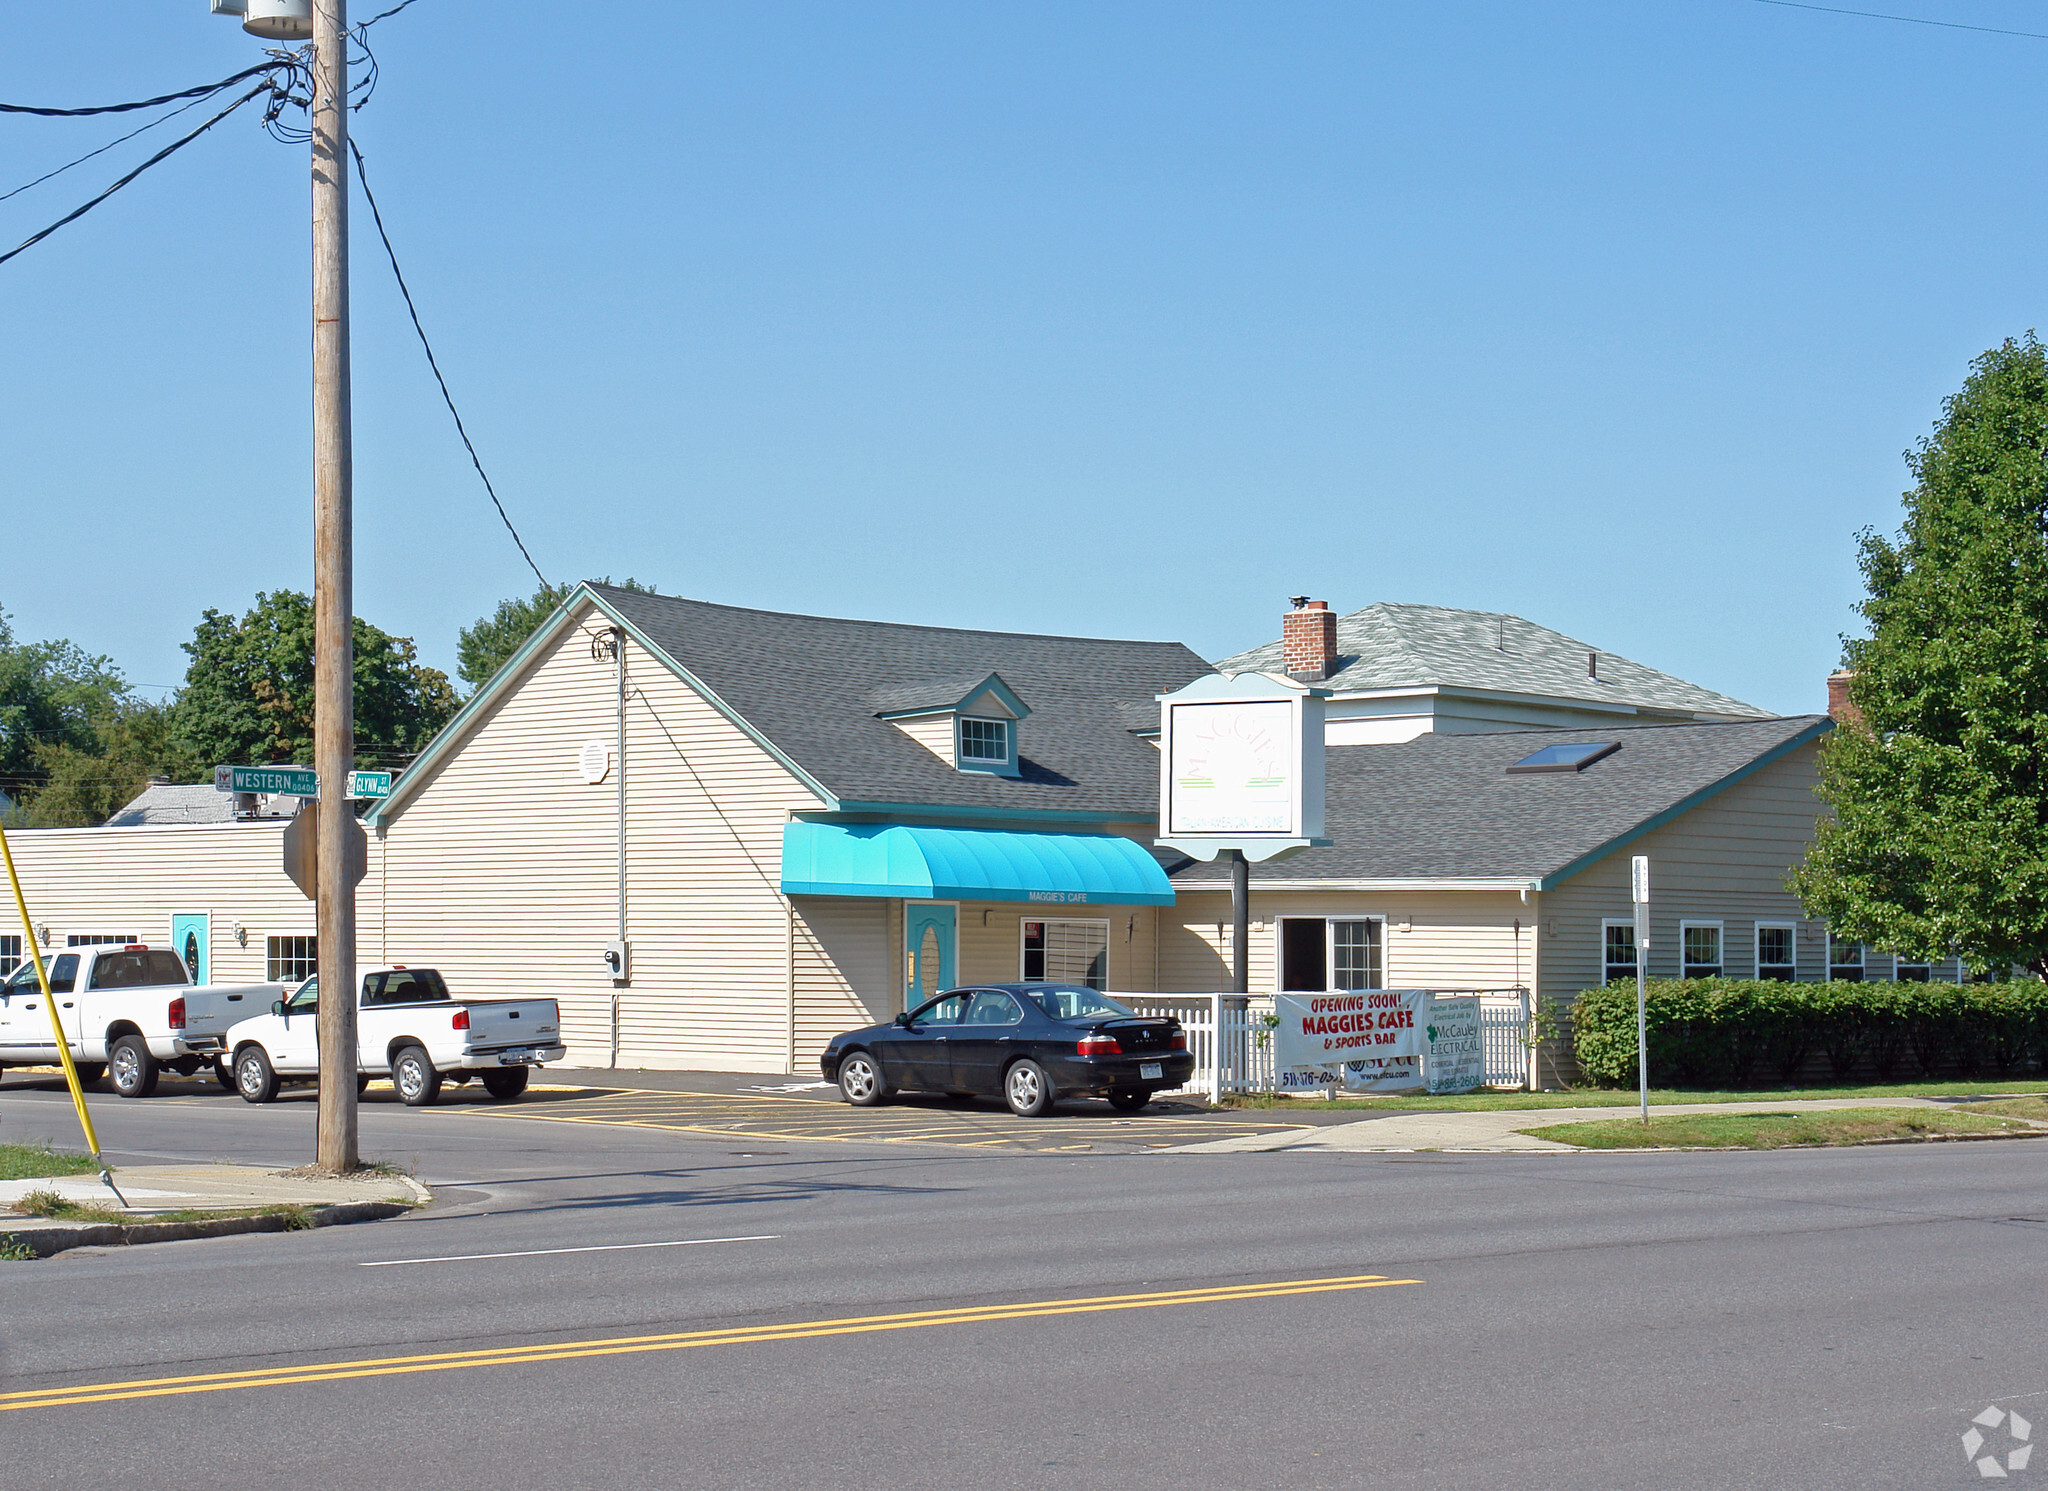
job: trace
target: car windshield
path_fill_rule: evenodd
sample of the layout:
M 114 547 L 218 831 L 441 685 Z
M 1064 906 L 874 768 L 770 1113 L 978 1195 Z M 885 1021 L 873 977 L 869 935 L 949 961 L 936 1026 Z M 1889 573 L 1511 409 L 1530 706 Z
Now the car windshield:
M 1081 1018 L 1103 1015 L 1128 1016 L 1133 1012 L 1099 991 L 1083 986 L 1046 985 L 1030 987 L 1025 992 L 1052 1018 L 1058 1020 Z

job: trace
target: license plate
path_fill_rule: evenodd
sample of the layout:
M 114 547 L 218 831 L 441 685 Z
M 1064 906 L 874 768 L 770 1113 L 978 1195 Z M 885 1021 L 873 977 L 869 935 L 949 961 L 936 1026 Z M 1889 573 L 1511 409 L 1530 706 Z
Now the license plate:
M 1140 1064 L 1140 1074 L 1142 1079 L 1161 1079 L 1163 1075 L 1162 1064 L 1149 1062 Z
M 532 1052 L 525 1050 L 501 1052 L 499 1059 L 501 1065 L 524 1065 L 530 1063 Z

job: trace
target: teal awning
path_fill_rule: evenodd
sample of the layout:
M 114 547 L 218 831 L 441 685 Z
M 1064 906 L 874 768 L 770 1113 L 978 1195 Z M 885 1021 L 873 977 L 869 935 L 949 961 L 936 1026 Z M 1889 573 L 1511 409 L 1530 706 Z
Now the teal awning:
M 787 894 L 1019 901 L 1049 904 L 1172 905 L 1175 892 L 1159 863 L 1138 842 L 1117 836 L 1038 833 L 901 825 L 792 822 L 784 828 L 781 889 Z

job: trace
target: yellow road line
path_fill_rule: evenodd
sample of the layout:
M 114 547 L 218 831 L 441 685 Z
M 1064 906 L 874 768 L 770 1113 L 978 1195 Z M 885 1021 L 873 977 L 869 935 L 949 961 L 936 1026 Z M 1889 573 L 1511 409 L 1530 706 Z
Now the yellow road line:
M 704 1346 L 745 1344 L 1178 1305 L 1216 1303 L 1419 1284 L 1422 1280 L 1367 1275 L 1220 1286 L 1196 1289 L 1031 1302 L 630 1337 L 609 1338 L 398 1357 L 378 1358 L 24 1391 L 0 1394 L 0 1412 L 450 1370 L 678 1350 Z

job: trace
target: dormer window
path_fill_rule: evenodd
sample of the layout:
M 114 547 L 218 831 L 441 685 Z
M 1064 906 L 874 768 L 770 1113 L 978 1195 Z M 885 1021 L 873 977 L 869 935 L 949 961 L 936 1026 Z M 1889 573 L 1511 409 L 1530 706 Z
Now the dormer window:
M 970 764 L 994 767 L 1006 765 L 1010 761 L 1009 720 L 962 717 L 959 721 L 959 758 L 963 766 Z
M 998 675 L 989 673 L 950 680 L 895 686 L 877 691 L 870 697 L 883 706 L 875 713 L 957 771 L 1020 777 L 1018 725 L 1031 711 Z

